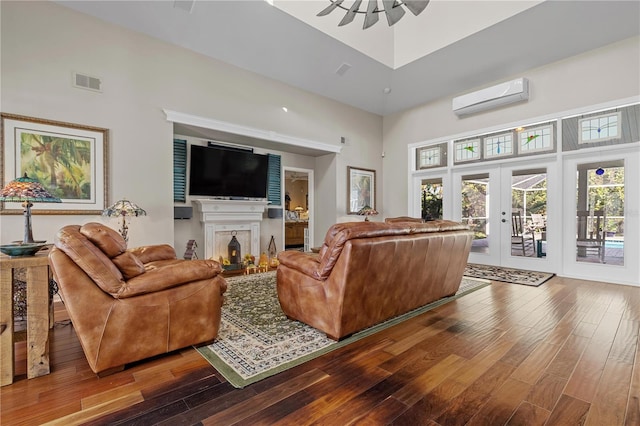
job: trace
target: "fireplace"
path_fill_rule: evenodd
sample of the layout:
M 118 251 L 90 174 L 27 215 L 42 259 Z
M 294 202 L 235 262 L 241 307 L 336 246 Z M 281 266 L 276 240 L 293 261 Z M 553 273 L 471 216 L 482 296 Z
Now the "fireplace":
M 218 260 L 220 256 L 228 257 L 228 245 L 234 233 L 241 246 L 242 254 L 253 254 L 257 258 L 260 254 L 260 226 L 267 204 L 267 200 L 232 200 L 198 199 L 193 201 L 204 228 L 204 253 L 205 259 L 211 258 Z

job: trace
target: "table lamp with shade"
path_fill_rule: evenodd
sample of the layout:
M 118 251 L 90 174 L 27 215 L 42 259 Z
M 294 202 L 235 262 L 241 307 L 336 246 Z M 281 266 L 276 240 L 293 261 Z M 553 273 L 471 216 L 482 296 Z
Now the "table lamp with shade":
M 5 202 L 18 202 L 22 203 L 24 219 L 24 232 L 23 241 L 0 246 L 0 251 L 11 256 L 32 256 L 44 246 L 47 241 L 35 241 L 33 238 L 31 216 L 31 208 L 34 203 L 60 203 L 61 199 L 53 195 L 37 180 L 29 177 L 25 173 L 23 177 L 17 178 L 6 185 L 0 193 L 0 201 Z
M 146 216 L 146 211 L 134 203 L 126 199 L 120 199 L 102 212 L 102 216 L 113 217 L 122 217 L 121 227 L 119 231 L 126 242 L 128 242 L 128 234 L 127 217 L 131 217 Z
M 359 215 L 364 215 L 365 217 L 365 221 L 369 221 L 369 216 L 372 215 L 377 215 L 378 213 L 375 209 L 367 205 L 366 205 L 360 209 L 357 213 Z

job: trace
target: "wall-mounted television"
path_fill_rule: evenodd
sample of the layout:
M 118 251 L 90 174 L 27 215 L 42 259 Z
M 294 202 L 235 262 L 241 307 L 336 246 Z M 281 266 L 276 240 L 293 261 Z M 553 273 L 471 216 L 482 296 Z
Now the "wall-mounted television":
M 268 156 L 248 151 L 216 146 L 209 146 L 191 145 L 190 156 L 189 195 L 198 196 L 219 197 L 239 199 L 250 198 L 267 198 L 268 162 Z

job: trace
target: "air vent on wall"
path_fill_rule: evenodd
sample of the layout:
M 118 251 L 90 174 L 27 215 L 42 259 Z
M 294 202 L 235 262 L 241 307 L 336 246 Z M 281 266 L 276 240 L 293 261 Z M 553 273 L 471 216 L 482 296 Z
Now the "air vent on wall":
M 93 91 L 97 92 L 101 92 L 101 81 L 99 78 L 86 75 L 74 72 L 73 75 L 73 86 L 75 87 Z
M 336 71 L 335 73 L 340 76 L 344 76 L 345 73 L 352 67 L 351 65 L 347 63 L 344 63 L 340 65 L 340 66 Z

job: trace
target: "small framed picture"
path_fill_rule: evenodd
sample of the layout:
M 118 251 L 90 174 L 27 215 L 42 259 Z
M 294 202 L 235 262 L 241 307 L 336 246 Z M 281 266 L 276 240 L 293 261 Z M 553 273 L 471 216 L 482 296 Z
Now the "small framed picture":
M 375 209 L 375 191 L 376 187 L 375 170 L 357 168 L 349 166 L 347 168 L 348 206 L 348 214 L 357 214 L 363 207 L 367 206 Z

